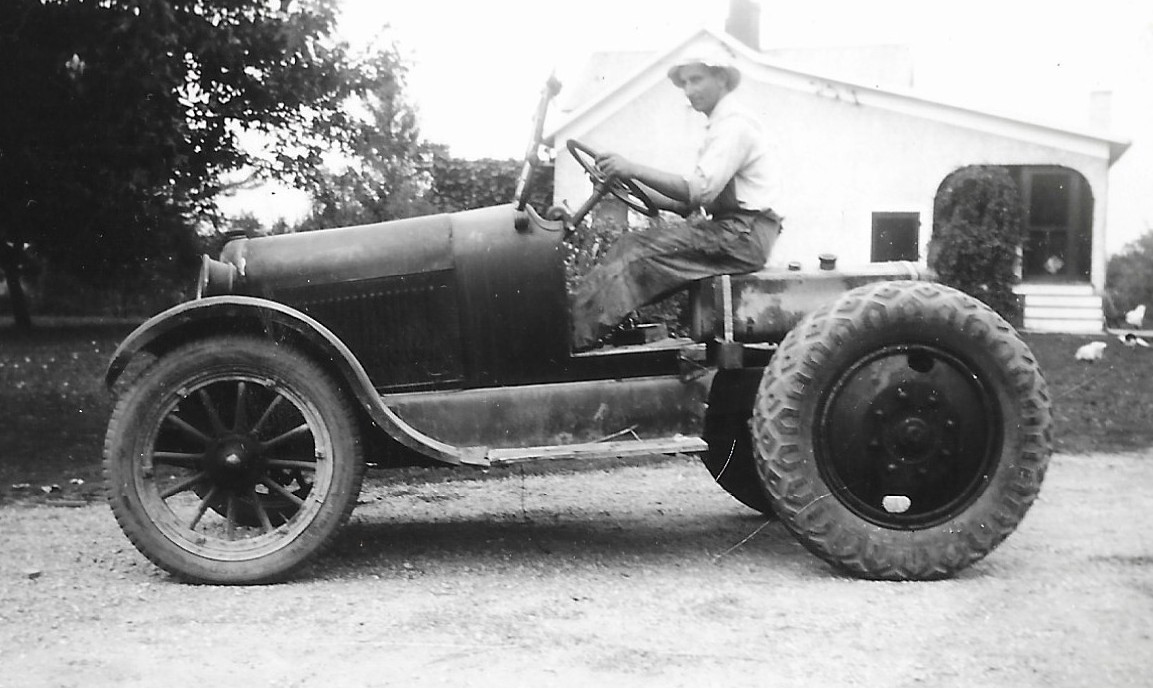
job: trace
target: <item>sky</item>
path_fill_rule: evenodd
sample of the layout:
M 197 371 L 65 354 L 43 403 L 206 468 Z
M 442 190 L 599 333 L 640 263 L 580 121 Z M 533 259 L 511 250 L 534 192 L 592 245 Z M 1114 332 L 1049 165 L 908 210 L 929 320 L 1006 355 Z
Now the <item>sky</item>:
M 1114 98 L 1113 133 L 1124 138 L 1153 137 L 1148 114 L 1153 108 L 1153 67 L 1137 64 L 1153 55 L 1140 41 L 1153 35 L 1153 3 L 1148 0 L 1096 0 L 1091 3 L 1054 0 L 967 0 L 961 4 L 916 0 L 761 0 L 762 48 L 900 44 L 910 47 L 914 64 L 914 88 L 924 96 L 1053 124 L 1086 127 L 1090 91 L 1113 90 L 1128 96 Z M 459 157 L 520 158 L 530 135 L 532 115 L 546 77 L 555 70 L 562 82 L 572 80 L 590 53 L 606 50 L 661 50 L 671 48 L 702 26 L 722 31 L 729 1 L 719 0 L 341 0 L 340 35 L 358 47 L 380 38 L 396 41 L 409 64 L 408 93 L 419 112 L 422 134 L 429 141 L 445 144 Z M 259 215 L 304 213 L 305 201 L 283 191 Z

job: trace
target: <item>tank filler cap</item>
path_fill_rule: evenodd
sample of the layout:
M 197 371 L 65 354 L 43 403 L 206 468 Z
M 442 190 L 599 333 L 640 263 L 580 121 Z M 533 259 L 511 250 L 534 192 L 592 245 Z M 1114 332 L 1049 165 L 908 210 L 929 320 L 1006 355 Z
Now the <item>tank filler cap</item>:
M 802 263 L 798 261 L 790 261 L 787 266 L 788 271 L 800 271 L 802 268 Z
M 818 256 L 819 260 L 820 269 L 828 271 L 836 269 L 837 255 L 830 253 L 823 253 Z

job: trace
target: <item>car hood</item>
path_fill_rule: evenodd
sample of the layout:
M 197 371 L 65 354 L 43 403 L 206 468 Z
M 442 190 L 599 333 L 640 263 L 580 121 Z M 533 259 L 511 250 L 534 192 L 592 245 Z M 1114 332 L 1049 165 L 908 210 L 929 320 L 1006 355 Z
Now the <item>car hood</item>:
M 451 269 L 453 265 L 452 238 L 452 215 L 442 214 L 382 223 L 238 240 L 228 243 L 221 255 L 221 261 L 235 265 L 247 293 L 265 294 L 315 285 L 362 281 L 383 277 Z

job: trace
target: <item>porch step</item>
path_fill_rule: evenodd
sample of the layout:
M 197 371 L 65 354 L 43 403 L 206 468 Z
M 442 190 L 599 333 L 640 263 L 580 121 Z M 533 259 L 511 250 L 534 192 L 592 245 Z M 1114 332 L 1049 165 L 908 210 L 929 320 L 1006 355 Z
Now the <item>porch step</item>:
M 1055 285 L 1022 284 L 1014 290 L 1023 296 L 1023 325 L 1026 330 L 1041 332 L 1096 334 L 1104 331 L 1104 311 L 1101 297 L 1095 294 L 1090 284 Z
M 1051 284 L 1041 283 L 1021 283 L 1012 288 L 1015 293 L 1023 295 L 1047 295 L 1056 296 L 1079 295 L 1095 295 L 1095 291 L 1092 285 L 1087 283 Z
M 1038 294 L 1029 294 L 1025 296 L 1027 304 L 1035 308 L 1063 308 L 1075 310 L 1102 310 L 1102 298 L 1093 294 L 1085 295 L 1060 295 Z
M 1103 322 L 1073 319 L 1052 319 L 1048 318 L 1042 319 L 1025 317 L 1023 327 L 1026 331 L 1071 334 L 1100 334 L 1103 330 Z

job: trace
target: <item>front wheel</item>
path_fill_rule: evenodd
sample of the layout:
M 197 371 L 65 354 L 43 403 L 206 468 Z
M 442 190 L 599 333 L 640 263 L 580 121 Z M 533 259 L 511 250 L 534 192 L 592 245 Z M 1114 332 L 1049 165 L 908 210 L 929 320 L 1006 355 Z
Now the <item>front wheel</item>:
M 786 527 L 812 552 L 844 570 L 868 578 L 898 580 L 945 578 L 987 555 L 1016 528 L 1039 491 L 1051 451 L 1049 394 L 1033 355 L 1008 324 L 984 304 L 952 288 L 925 282 L 888 282 L 857 288 L 807 317 L 783 341 L 765 373 L 756 400 L 753 423 L 758 470 Z
M 349 516 L 359 492 L 363 471 L 357 427 L 351 407 L 324 369 L 291 347 L 249 337 L 217 337 L 186 345 L 161 357 L 121 396 L 112 415 L 105 443 L 105 467 L 110 505 L 122 529 L 137 548 L 154 563 L 177 576 L 195 582 L 249 584 L 281 579 L 320 551 Z

